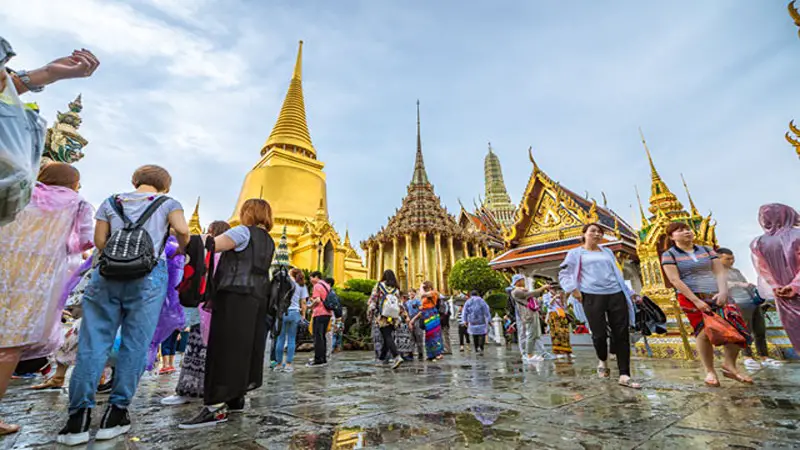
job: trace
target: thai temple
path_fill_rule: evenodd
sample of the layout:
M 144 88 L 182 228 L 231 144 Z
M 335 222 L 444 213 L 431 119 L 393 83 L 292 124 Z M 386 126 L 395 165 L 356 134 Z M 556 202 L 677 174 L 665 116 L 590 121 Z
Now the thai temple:
M 459 260 L 467 257 L 488 256 L 489 252 L 485 236 L 481 233 L 468 231 L 458 224 L 453 216 L 442 206 L 440 198 L 436 194 L 426 172 L 422 150 L 419 111 L 419 102 L 417 102 L 417 136 L 416 155 L 412 178 L 401 206 L 379 232 L 361 243 L 362 250 L 366 251 L 368 278 L 379 278 L 385 269 L 394 270 L 402 287 L 417 287 L 425 280 L 431 281 L 439 292 L 449 292 L 448 277 L 453 265 Z
M 271 233 L 275 241 L 286 248 L 291 266 L 312 270 L 319 270 L 333 277 L 338 284 L 354 278 L 366 278 L 367 272 L 360 257 L 352 246 L 347 232 L 343 240 L 329 219 L 324 163 L 318 159 L 317 151 L 312 143 L 307 123 L 302 85 L 302 41 L 300 41 L 294 70 L 286 96 L 274 127 L 260 152 L 261 158 L 246 176 L 230 222 L 233 226 L 239 223 L 238 210 L 247 199 L 260 198 L 267 200 L 272 207 L 274 223 Z
M 493 269 L 523 274 L 530 277 L 556 281 L 560 265 L 569 250 L 579 246 L 583 225 L 590 223 L 599 223 L 606 233 L 602 245 L 611 249 L 617 257 L 626 280 L 637 290 L 641 287 L 636 249 L 636 234 L 632 227 L 606 206 L 599 206 L 596 201 L 581 196 L 557 183 L 540 168 L 529 149 L 528 153 L 533 169 L 517 210 L 514 221 L 503 236 L 506 250 L 489 263 Z

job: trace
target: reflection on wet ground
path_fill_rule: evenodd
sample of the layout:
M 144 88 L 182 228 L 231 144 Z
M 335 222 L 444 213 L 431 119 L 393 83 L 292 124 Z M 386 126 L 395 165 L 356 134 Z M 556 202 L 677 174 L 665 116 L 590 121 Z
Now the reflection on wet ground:
M 550 363 L 524 367 L 515 351 L 492 347 L 481 359 L 470 353 L 456 354 L 442 362 L 405 364 L 395 371 L 374 365 L 372 352 L 338 354 L 328 368 L 298 368 L 293 374 L 266 373 L 264 386 L 250 395 L 247 410 L 216 427 L 186 432 L 177 429 L 178 422 L 196 412 L 198 404 L 162 408 L 158 400 L 172 393 L 178 374 L 158 377 L 146 375 L 132 407 L 133 428 L 127 436 L 91 448 L 116 449 L 249 449 L 464 448 L 648 449 L 735 448 L 800 448 L 800 363 L 753 373 L 757 385 L 746 386 L 724 379 L 722 388 L 715 389 L 702 386 L 702 372 L 698 362 L 634 359 L 635 377 L 646 384 L 640 392 L 620 387 L 611 380 L 599 380 L 595 374 L 593 353 L 579 348 L 575 364 Z M 34 392 L 24 389 L 35 381 L 15 381 L 0 405 L 0 417 L 23 426 L 23 433 L 0 439 L 0 448 L 56 449 L 53 439 L 65 420 L 66 391 Z M 98 424 L 108 397 L 101 397 L 92 422 Z

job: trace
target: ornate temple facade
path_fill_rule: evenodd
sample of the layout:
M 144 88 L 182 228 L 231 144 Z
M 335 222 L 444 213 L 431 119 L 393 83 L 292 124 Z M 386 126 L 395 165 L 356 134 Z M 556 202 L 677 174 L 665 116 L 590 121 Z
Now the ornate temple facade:
M 422 150 L 418 101 L 417 106 L 417 143 L 415 163 L 412 178 L 401 206 L 379 232 L 361 243 L 362 248 L 366 253 L 369 278 L 379 278 L 385 269 L 392 269 L 398 275 L 399 281 L 404 287 L 417 287 L 425 280 L 431 281 L 437 290 L 449 293 L 448 284 L 449 273 L 456 261 L 467 257 L 488 256 L 489 251 L 484 234 L 469 231 L 458 224 L 453 216 L 442 206 L 441 201 L 436 195 L 426 173 Z
M 569 250 L 579 246 L 583 225 L 590 223 L 599 223 L 606 234 L 601 245 L 610 248 L 614 253 L 626 279 L 636 291 L 641 287 L 636 249 L 637 236 L 634 230 L 613 211 L 604 206 L 599 206 L 596 201 L 580 196 L 556 182 L 540 169 L 529 148 L 529 159 L 534 167 L 516 213 L 515 220 L 504 235 L 504 240 L 507 250 L 492 260 L 489 265 L 494 269 L 524 274 L 549 280 L 557 280 L 559 266 Z
M 365 278 L 367 273 L 360 257 L 350 244 L 348 236 L 343 240 L 330 222 L 327 207 L 326 180 L 323 162 L 318 159 L 317 151 L 312 143 L 307 123 L 302 86 L 302 41 L 300 41 L 296 62 L 288 90 L 273 130 L 261 150 L 261 158 L 246 176 L 233 215 L 229 220 L 233 226 L 239 223 L 238 211 L 242 204 L 249 198 L 263 198 L 269 202 L 273 210 L 274 224 L 271 234 L 277 243 L 285 236 L 291 265 L 300 268 L 323 271 L 333 277 L 338 284 L 354 278 Z
M 503 177 L 501 165 L 498 157 L 493 151 L 490 142 L 488 145 L 488 152 L 484 161 L 485 193 L 485 198 L 481 205 L 491 213 L 492 217 L 496 222 L 505 227 L 511 227 L 515 221 L 515 216 L 516 208 L 507 192 Z
M 68 104 L 68 111 L 65 113 L 58 112 L 54 123 L 46 132 L 44 149 L 41 162 L 42 165 L 52 162 L 62 162 L 72 164 L 82 159 L 84 155 L 83 148 L 89 143 L 78 131 L 82 122 L 80 115 L 82 108 L 82 100 L 80 94 L 74 100 Z

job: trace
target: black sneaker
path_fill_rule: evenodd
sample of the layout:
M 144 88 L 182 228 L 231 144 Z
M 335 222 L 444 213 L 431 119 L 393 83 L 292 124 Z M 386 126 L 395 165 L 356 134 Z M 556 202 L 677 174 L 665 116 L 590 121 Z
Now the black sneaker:
M 66 425 L 59 432 L 57 438 L 57 442 L 68 446 L 74 446 L 84 444 L 88 442 L 90 438 L 89 433 L 89 429 L 91 421 L 91 409 L 87 408 L 81 408 L 70 415 Z
M 110 405 L 106 411 L 101 421 L 101 424 L 96 436 L 96 440 L 109 440 L 126 433 L 130 430 L 131 424 L 129 414 L 127 409 L 118 407 L 115 405 Z
M 219 423 L 223 423 L 228 421 L 228 409 L 224 406 L 217 410 L 212 412 L 208 407 L 204 407 L 197 416 L 185 422 L 181 423 L 178 427 L 181 429 L 196 429 L 215 425 Z
M 308 362 L 310 363 L 306 364 L 306 367 L 322 367 L 327 365 L 327 362 L 322 363 Z
M 102 395 L 110 393 L 112 390 L 113 384 L 113 380 L 110 380 L 110 381 L 101 385 L 99 385 L 96 392 L 98 395 Z
M 240 413 L 244 411 L 245 407 L 245 398 L 243 397 L 238 398 L 238 399 L 227 402 L 226 403 L 227 408 L 229 413 Z

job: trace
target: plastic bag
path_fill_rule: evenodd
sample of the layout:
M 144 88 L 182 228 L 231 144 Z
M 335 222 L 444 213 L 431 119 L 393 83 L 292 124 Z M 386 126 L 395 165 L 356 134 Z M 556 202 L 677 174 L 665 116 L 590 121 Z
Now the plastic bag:
M 19 97 L 10 76 L 3 69 L 0 76 L 5 78 L 5 88 L 0 94 L 0 226 L 12 222 L 20 211 L 29 203 L 38 170 L 43 149 L 46 123 L 36 112 L 25 107 Z
M 745 345 L 746 341 L 745 337 L 740 334 L 734 327 L 719 315 L 706 313 L 703 318 L 704 324 L 704 331 L 712 345 L 716 346 L 730 344 L 736 344 L 741 346 Z

